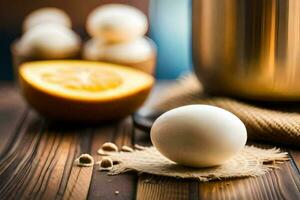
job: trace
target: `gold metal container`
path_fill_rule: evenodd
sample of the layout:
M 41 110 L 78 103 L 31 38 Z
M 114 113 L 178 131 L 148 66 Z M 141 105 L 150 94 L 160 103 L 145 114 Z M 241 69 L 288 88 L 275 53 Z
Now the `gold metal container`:
M 293 100 L 300 100 L 300 0 L 193 0 L 192 7 L 192 43 L 194 68 L 197 75 L 203 84 L 206 91 L 213 94 L 234 96 L 251 99 L 264 100 L 288 101 Z

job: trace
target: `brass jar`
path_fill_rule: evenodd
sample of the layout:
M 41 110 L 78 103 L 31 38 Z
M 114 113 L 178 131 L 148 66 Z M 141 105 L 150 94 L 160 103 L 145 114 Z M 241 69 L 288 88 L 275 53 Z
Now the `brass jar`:
M 300 100 L 300 0 L 192 0 L 192 44 L 194 68 L 197 74 L 204 86 L 205 90 L 209 93 L 221 95 L 228 95 L 257 100 L 282 100 L 286 101 L 295 100 Z

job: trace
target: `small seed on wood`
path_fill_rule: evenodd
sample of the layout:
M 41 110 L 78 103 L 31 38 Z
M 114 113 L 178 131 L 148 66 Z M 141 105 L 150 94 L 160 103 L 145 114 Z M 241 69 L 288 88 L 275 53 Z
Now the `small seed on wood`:
M 112 169 L 113 167 L 113 162 L 111 158 L 109 157 L 103 157 L 101 161 L 97 162 L 99 163 L 99 170 L 102 171 L 108 171 Z
M 126 152 L 133 152 L 134 150 L 130 147 L 125 145 L 121 147 L 121 151 Z
M 97 152 L 99 155 L 104 156 L 108 156 L 109 152 L 108 154 L 108 151 L 105 151 L 101 149 L 98 149 Z
M 118 151 L 118 148 L 115 144 L 110 142 L 107 142 L 102 145 L 102 149 L 105 151 Z
M 109 142 L 107 142 L 103 144 L 101 148 L 102 149 L 105 151 L 118 151 L 118 146 L 117 148 L 116 144 Z
M 118 195 L 119 193 L 119 191 L 115 191 L 115 195 Z
M 142 146 L 137 144 L 134 145 L 134 146 L 136 150 L 145 150 L 147 147 Z
M 100 149 L 98 149 L 97 153 L 103 156 L 107 156 L 109 153 L 110 152 L 116 152 L 118 151 L 118 147 L 113 143 L 109 142 L 105 142 L 107 143 L 104 143 Z
M 88 154 L 81 154 L 75 161 L 75 163 L 79 166 L 88 167 L 93 166 L 94 162 L 94 160 L 92 156 Z

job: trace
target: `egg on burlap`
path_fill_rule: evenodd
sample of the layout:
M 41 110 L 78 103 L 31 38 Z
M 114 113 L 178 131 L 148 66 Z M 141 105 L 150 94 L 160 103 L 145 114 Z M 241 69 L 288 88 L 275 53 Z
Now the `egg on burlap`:
M 179 164 L 192 167 L 208 167 L 220 165 L 227 161 L 246 145 L 247 133 L 245 126 L 241 120 L 233 114 L 223 109 L 217 107 L 206 105 L 188 105 L 168 111 L 160 116 L 154 123 L 151 130 L 151 141 L 161 154 L 173 161 Z

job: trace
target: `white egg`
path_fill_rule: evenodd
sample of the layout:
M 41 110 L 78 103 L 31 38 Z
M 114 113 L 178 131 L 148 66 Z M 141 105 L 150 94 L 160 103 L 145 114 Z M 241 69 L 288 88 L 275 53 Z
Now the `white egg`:
M 151 140 L 153 144 L 159 151 L 162 155 L 179 164 L 192 167 L 208 167 L 220 165 L 228 160 L 244 147 L 247 139 L 247 132 L 245 126 L 241 120 L 233 114 L 223 109 L 217 107 L 205 105 L 188 105 L 171 110 L 161 115 L 154 123 L 151 130 Z
M 83 58 L 87 60 L 100 61 L 104 61 L 105 59 L 105 49 L 106 43 L 102 40 L 94 38 L 93 38 L 91 39 L 90 39 L 84 43 L 83 48 L 82 55 L 83 53 Z M 112 44 L 114 44 L 113 42 Z
M 149 39 L 142 37 L 133 40 L 128 42 L 122 43 L 106 43 L 105 41 L 94 38 L 86 42 L 83 49 L 83 57 L 88 60 L 97 60 L 101 61 L 101 60 L 110 62 L 123 63 L 134 63 L 146 60 L 152 57 L 155 52 L 155 47 L 151 44 Z
M 69 17 L 63 10 L 53 7 L 44 7 L 46 8 L 41 8 L 34 11 L 29 14 L 25 19 L 23 23 L 23 30 L 26 31 L 33 27 L 37 25 L 48 23 L 52 23 L 57 24 L 70 28 L 71 26 L 71 21 Z
M 55 59 L 68 58 L 74 56 L 79 53 L 80 47 L 80 38 L 76 33 L 69 29 L 63 26 L 55 24 L 41 24 L 32 28 L 24 33 L 17 45 L 17 48 L 21 55 L 29 56 L 46 59 Z
M 93 37 L 97 37 L 105 40 L 111 42 L 123 42 L 131 40 L 144 35 L 147 31 L 148 27 L 148 23 L 147 18 L 143 12 L 134 7 L 126 5 L 120 4 L 108 4 L 99 7 L 92 11 L 92 13 L 88 16 L 87 23 L 86 28 L 87 26 L 87 32 Z

